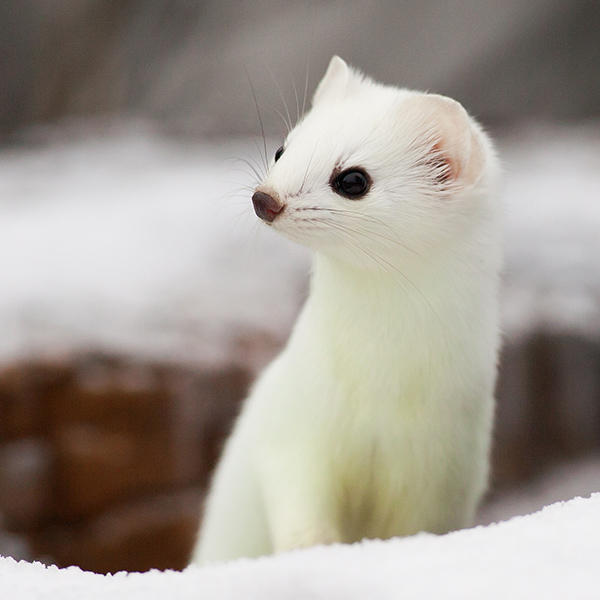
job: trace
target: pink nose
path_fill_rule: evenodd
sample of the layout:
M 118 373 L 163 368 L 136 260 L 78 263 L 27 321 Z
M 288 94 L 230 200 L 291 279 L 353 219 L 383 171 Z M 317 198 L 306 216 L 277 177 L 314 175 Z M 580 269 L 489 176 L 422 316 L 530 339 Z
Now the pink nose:
M 253 194 L 252 199 L 255 211 L 258 216 L 265 221 L 271 223 L 283 211 L 284 206 L 280 204 L 271 196 L 264 192 L 258 191 Z

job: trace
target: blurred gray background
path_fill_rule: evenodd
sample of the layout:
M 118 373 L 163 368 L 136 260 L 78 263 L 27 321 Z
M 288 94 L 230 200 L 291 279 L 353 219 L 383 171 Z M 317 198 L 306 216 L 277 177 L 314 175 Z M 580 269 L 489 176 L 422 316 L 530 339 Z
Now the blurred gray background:
M 334 52 L 373 76 L 389 83 L 452 95 L 488 125 L 507 124 L 526 117 L 568 119 L 597 115 L 600 110 L 600 79 L 597 74 L 600 57 L 600 4 L 595 0 L 506 0 L 498 2 L 476 0 L 370 1 L 365 0 L 293 2 L 282 0 L 203 0 L 3 0 L 0 11 L 0 130 L 6 135 L 29 123 L 52 121 L 66 115 L 136 114 L 158 119 L 190 134 L 216 136 L 256 132 L 258 125 L 245 68 L 262 103 L 267 132 L 278 132 L 278 118 L 273 108 L 282 109 L 279 86 L 292 113 L 297 109 L 292 81 L 302 102 L 308 66 L 308 91 L 313 90 Z
M 251 381 L 282 346 L 307 290 L 308 257 L 282 240 L 258 236 L 249 201 L 251 177 L 243 177 L 241 196 L 217 179 L 226 157 L 255 155 L 262 121 L 270 149 L 277 148 L 286 130 L 282 115 L 295 121 L 335 53 L 379 81 L 454 96 L 496 136 L 506 171 L 507 263 L 502 296 L 505 342 L 500 370 L 491 490 L 480 523 L 529 512 L 550 502 L 600 490 L 600 213 L 600 2 L 596 0 L 315 1 L 260 0 L 2 0 L 0 12 L 0 554 L 79 566 L 100 572 L 184 567 L 199 524 L 201 501 L 225 436 Z

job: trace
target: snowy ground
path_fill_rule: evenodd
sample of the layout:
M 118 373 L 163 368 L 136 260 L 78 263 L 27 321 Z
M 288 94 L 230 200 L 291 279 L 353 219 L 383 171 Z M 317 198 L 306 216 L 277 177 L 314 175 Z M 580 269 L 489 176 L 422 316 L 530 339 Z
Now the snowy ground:
M 227 158 L 254 155 L 252 142 L 200 145 L 171 140 L 138 123 L 108 128 L 68 129 L 40 136 L 39 131 L 26 146 L 0 151 L 0 364 L 25 356 L 93 348 L 196 362 L 218 361 L 230 355 L 240 337 L 260 330 L 278 339 L 286 335 L 302 300 L 308 273 L 308 253 L 258 226 L 250 205 L 248 191 L 234 192 L 238 185 L 253 184 L 247 167 Z M 105 577 L 1 561 L 0 578 L 5 598 L 151 598 L 155 597 L 208 598 L 389 598 L 407 597 L 482 598 L 599 598 L 600 496 L 497 526 L 467 531 L 438 538 L 430 536 L 344 548 L 318 549 L 272 559 L 182 574 Z M 520 130 L 500 143 L 506 172 L 507 264 L 502 300 L 505 331 L 514 339 L 540 326 L 597 337 L 600 333 L 600 125 L 581 127 L 535 127 Z M 600 461 L 591 458 L 578 466 L 551 472 L 533 487 L 491 503 L 480 519 L 483 523 L 535 510 L 548 502 L 600 490 Z
M 589 499 L 577 499 L 547 507 L 541 512 L 502 523 L 438 536 L 426 534 L 386 541 L 366 541 L 358 544 L 314 548 L 256 560 L 242 560 L 224 565 L 202 568 L 190 567 L 182 573 L 164 572 L 102 576 L 72 568 L 62 570 L 37 564 L 0 559 L 0 580 L 3 598 L 25 600 L 79 600 L 83 598 L 91 600 L 216 599 L 292 600 L 297 599 L 356 600 L 436 598 L 464 600 L 530 600 L 540 598 L 547 600 L 596 600 L 600 595 L 600 493 Z

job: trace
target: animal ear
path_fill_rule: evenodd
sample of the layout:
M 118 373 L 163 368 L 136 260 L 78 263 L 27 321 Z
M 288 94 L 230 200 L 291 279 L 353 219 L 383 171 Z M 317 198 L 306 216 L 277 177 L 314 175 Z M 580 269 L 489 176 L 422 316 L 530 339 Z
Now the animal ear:
M 460 103 L 443 96 L 431 94 L 420 94 L 407 100 L 409 110 L 414 111 L 420 124 L 428 129 L 426 137 L 429 143 L 427 150 L 429 156 L 425 157 L 426 162 L 435 167 L 436 177 L 441 184 L 462 188 L 470 187 L 477 182 L 483 171 L 485 156 L 480 134 L 475 124 Z
M 346 93 L 353 73 L 345 61 L 335 54 L 331 60 L 324 76 L 318 85 L 312 100 L 313 106 L 326 102 L 330 102 L 334 100 L 342 98 Z

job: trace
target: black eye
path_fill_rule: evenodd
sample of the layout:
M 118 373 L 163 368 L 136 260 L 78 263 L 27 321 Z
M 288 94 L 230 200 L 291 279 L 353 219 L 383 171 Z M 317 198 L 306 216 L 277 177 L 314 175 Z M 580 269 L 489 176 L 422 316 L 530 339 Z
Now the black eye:
M 274 159 L 276 163 L 280 158 L 284 152 L 284 147 L 282 146 L 276 151 Z
M 371 180 L 367 173 L 361 169 L 351 168 L 342 172 L 333 179 L 331 183 L 333 190 L 340 195 L 350 199 L 358 199 L 362 197 L 370 190 Z

